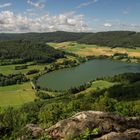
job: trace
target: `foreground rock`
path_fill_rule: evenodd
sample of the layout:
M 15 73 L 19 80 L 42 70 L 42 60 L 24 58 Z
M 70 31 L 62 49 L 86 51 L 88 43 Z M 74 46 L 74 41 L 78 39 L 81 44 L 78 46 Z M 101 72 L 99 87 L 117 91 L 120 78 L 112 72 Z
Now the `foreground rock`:
M 107 113 L 96 111 L 86 111 L 78 113 L 72 117 L 61 121 L 56 124 L 48 129 L 43 130 L 38 128 L 41 131 L 38 131 L 42 133 L 46 133 L 50 136 L 57 140 L 65 139 L 63 140 L 69 139 L 73 137 L 79 136 L 82 132 L 83 134 L 88 127 L 92 132 L 92 130 L 97 129 L 99 130 L 97 134 L 92 136 L 95 140 L 132 140 L 140 140 L 140 119 L 138 118 L 127 118 L 117 115 L 113 113 Z M 37 133 L 34 133 L 32 130 L 33 134 L 37 135 Z M 32 129 L 33 131 L 33 126 Z

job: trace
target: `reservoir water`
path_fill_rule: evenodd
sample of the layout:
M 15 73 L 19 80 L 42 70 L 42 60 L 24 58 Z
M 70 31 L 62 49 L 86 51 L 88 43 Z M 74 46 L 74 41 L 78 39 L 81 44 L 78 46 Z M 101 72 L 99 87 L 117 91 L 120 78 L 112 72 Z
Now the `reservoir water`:
M 129 63 L 125 62 L 121 62 L 104 59 L 94 59 L 96 60 L 91 60 L 79 65 L 79 66 L 71 68 L 67 68 L 54 71 L 41 76 L 38 80 L 37 83 L 40 87 L 47 88 L 55 90 L 64 90 L 68 89 L 72 87 L 79 86 L 89 81 L 105 76 L 112 76 L 112 75 L 124 73 L 129 72 L 140 72 L 140 64 Z

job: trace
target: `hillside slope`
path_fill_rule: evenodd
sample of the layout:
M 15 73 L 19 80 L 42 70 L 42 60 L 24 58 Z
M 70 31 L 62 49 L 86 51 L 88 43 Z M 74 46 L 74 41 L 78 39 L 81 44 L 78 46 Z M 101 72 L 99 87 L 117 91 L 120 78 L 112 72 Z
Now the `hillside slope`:
M 44 62 L 51 62 L 58 58 L 60 58 L 64 57 L 64 56 L 63 52 L 56 50 L 53 48 L 49 46 L 42 43 L 36 43 L 32 41 L 28 41 L 19 40 L 15 41 L 0 41 L 0 60 L 5 59 L 10 59 L 9 61 L 11 61 L 11 59 L 16 59 L 20 59 L 25 62 L 31 61 Z
M 70 32 L 56 31 L 58 32 L 54 32 L 38 33 L 22 33 L 16 34 L 18 33 L 13 33 L 9 34 L 3 33 L 0 34 L 0 40 L 25 40 L 41 42 L 59 42 L 70 41 L 74 41 L 78 40 L 83 37 L 90 34 L 91 33 L 78 33 Z
M 140 47 L 140 33 L 133 32 L 127 31 L 112 31 L 108 32 L 101 32 L 89 35 L 88 35 L 84 37 L 79 40 L 78 41 L 78 42 L 88 44 L 94 44 L 103 46 L 116 47 L 126 47 L 131 48 Z

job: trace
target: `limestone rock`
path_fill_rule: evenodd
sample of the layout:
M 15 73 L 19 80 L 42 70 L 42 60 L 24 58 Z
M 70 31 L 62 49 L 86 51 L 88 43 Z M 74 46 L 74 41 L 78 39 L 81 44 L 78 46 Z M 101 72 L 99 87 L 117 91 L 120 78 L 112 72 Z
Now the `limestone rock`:
M 140 140 L 140 118 L 129 118 L 118 115 L 114 113 L 110 113 L 97 111 L 82 111 L 84 112 L 80 112 L 73 116 L 67 119 L 60 121 L 51 127 L 49 128 L 43 129 L 35 125 L 31 124 L 27 125 L 26 128 L 30 131 L 33 138 L 39 138 L 40 135 L 44 134 L 49 136 L 55 140 L 71 140 L 71 138 L 78 136 L 83 133 L 84 133 L 87 128 L 91 131 L 97 129 L 99 130 L 97 134 L 91 136 L 91 139 L 98 140 Z
M 38 137 L 40 135 L 44 132 L 44 130 L 36 125 L 32 124 L 28 124 L 27 126 L 26 124 L 26 129 L 32 132 L 32 136 L 34 137 Z
M 45 130 L 49 135 L 55 139 L 67 139 L 76 136 L 81 135 L 79 134 L 84 133 L 85 129 L 88 128 L 91 130 L 92 130 L 95 128 L 99 128 L 100 131 L 98 135 L 95 136 L 101 139 L 98 140 L 102 140 L 106 137 L 110 140 L 117 140 L 121 139 L 123 140 L 131 138 L 138 139 L 140 135 L 140 119 L 138 118 L 126 118 L 119 115 L 113 113 L 109 113 L 97 111 L 84 111 L 79 113 L 78 113 L 72 117 L 61 121 L 56 124 L 48 129 Z M 134 128 L 136 129 L 131 129 Z

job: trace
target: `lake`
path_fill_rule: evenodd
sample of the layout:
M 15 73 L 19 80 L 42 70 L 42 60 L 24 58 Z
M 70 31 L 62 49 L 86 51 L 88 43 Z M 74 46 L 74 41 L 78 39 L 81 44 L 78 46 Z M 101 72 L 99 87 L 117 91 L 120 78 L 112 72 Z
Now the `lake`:
M 129 63 L 125 62 L 114 61 L 105 59 L 94 59 L 96 60 L 91 60 L 79 65 L 79 66 L 71 68 L 67 68 L 54 71 L 41 76 L 39 78 L 37 82 L 38 85 L 43 88 L 47 88 L 55 90 L 66 90 L 72 87 L 79 86 L 89 81 L 105 76 L 112 76 L 112 75 L 124 73 L 129 72 L 140 72 L 140 64 Z

